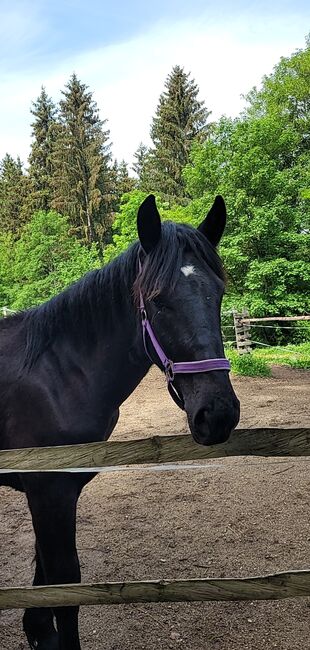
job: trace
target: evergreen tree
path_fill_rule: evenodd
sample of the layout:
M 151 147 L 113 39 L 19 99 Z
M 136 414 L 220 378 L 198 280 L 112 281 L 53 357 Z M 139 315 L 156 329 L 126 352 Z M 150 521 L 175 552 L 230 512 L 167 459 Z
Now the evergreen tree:
M 205 109 L 204 102 L 198 101 L 198 94 L 199 90 L 193 79 L 179 66 L 175 66 L 165 82 L 165 90 L 160 97 L 156 113 L 151 126 L 151 137 L 154 144 L 152 159 L 152 166 L 154 170 L 154 189 L 160 192 L 169 199 L 173 198 L 182 199 L 185 195 L 185 188 L 182 173 L 183 168 L 189 161 L 189 156 L 194 139 L 203 139 L 207 132 L 206 122 L 210 113 Z
M 135 160 L 132 166 L 133 170 L 137 176 L 137 186 L 139 190 L 146 191 L 152 191 L 154 184 L 154 180 L 153 178 L 154 174 L 152 170 L 152 155 L 150 149 L 145 145 L 141 142 L 136 151 L 134 155 Z
M 9 232 L 15 235 L 19 232 L 20 228 L 26 220 L 26 214 L 25 205 L 28 188 L 28 178 L 23 174 L 22 164 L 18 156 L 16 161 L 7 153 L 0 163 L 0 228 L 1 232 Z
M 29 208 L 31 213 L 41 209 L 47 211 L 51 203 L 51 177 L 52 171 L 51 158 L 56 110 L 54 103 L 48 96 L 44 87 L 42 87 L 41 92 L 36 102 L 33 102 L 31 112 L 35 119 L 32 124 L 32 135 L 33 139 L 29 159 L 29 175 L 30 185 Z
M 110 178 L 111 196 L 109 218 L 105 225 L 105 232 L 103 233 L 102 242 L 105 245 L 111 242 L 112 236 L 112 225 L 116 215 L 119 211 L 122 199 L 124 195 L 132 191 L 136 188 L 136 180 L 130 177 L 129 175 L 127 163 L 123 160 L 119 163 L 115 158 L 111 170 L 109 170 L 110 174 Z
M 136 187 L 135 179 L 129 176 L 128 167 L 126 162 L 123 160 L 117 164 L 117 193 L 119 198 L 124 194 L 132 191 Z
M 63 214 L 67 214 L 76 232 L 81 239 L 89 243 L 102 238 L 110 220 L 113 203 L 113 177 L 110 167 L 111 156 L 110 152 L 109 131 L 102 129 L 107 120 L 100 120 L 97 106 L 86 86 L 73 74 L 63 92 L 64 97 L 60 102 L 59 120 L 54 129 L 55 139 L 52 158 L 53 172 L 52 180 L 53 190 L 52 207 Z
M 115 217 L 112 228 L 112 233 L 111 242 L 105 247 L 104 254 L 104 262 L 108 263 L 127 248 L 132 243 L 137 239 L 137 214 L 139 207 L 147 195 L 139 190 L 133 190 L 130 194 L 126 194 L 123 198 L 118 212 Z

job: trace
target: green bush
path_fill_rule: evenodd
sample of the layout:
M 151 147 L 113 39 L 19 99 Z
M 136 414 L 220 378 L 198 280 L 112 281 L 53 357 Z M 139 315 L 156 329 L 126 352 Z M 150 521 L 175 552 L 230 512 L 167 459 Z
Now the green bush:
M 267 377 L 271 375 L 271 370 L 268 364 L 264 360 L 254 357 L 253 354 L 248 354 L 240 355 L 236 351 L 226 350 L 227 356 L 231 363 L 232 372 L 236 375 L 251 376 L 263 376 Z
M 6 305 L 15 310 L 25 309 L 39 304 L 47 300 L 84 275 L 88 271 L 101 266 L 97 247 L 94 243 L 89 247 L 83 246 L 70 231 L 70 226 L 67 218 L 53 211 L 48 212 L 38 211 L 20 232 L 20 237 L 15 241 L 7 235 L 0 234 L 0 305 Z
M 298 369 L 303 369 L 310 370 L 310 359 L 308 358 L 301 358 L 293 357 L 288 361 L 288 365 L 293 368 Z

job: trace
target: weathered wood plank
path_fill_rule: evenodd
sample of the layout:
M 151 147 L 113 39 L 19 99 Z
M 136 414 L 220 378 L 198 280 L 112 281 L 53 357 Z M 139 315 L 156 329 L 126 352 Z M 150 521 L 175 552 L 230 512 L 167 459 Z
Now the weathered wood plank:
M 305 597 L 310 596 L 310 570 L 305 570 L 239 579 L 204 579 L 153 581 L 72 585 L 62 585 L 44 587 L 0 588 L 0 609 L 7 609 L 33 607 L 47 607 L 89 605 L 105 605 L 131 603 L 160 602 L 224 601 L 247 600 L 275 600 L 296 597 Z
M 167 463 L 200 459 L 207 459 L 231 456 L 310 456 L 310 428 L 283 429 L 271 428 L 261 428 L 259 429 L 237 429 L 226 443 L 212 446 L 204 446 L 196 444 L 190 435 L 158 436 L 138 440 L 80 444 L 61 447 L 40 447 L 15 450 L 8 450 L 0 451 L 0 472 L 46 471 L 87 468 L 94 471 L 107 466 L 140 464 Z
M 248 323 L 258 322 L 269 321 L 305 321 L 310 320 L 310 315 L 304 315 L 306 316 L 285 317 L 273 317 L 251 318 L 245 318 L 241 317 L 241 322 L 245 324 Z

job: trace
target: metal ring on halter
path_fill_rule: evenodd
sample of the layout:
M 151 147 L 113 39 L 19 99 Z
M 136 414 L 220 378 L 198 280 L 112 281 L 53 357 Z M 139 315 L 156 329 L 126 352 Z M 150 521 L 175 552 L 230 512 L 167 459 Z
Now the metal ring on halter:
M 164 370 L 168 383 L 173 382 L 174 378 L 174 371 L 173 362 L 170 360 L 169 359 L 165 365 Z

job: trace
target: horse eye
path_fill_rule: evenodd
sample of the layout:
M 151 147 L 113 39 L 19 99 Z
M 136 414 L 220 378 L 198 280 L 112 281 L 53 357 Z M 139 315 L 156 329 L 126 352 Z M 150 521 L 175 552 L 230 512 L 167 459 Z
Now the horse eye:
M 156 296 L 153 300 L 153 302 L 157 309 L 158 308 L 163 308 L 165 306 L 161 298 L 157 297 Z
M 161 312 L 164 312 L 170 310 L 168 309 L 172 309 L 166 304 L 160 301 L 156 300 L 154 301 L 157 309 Z

